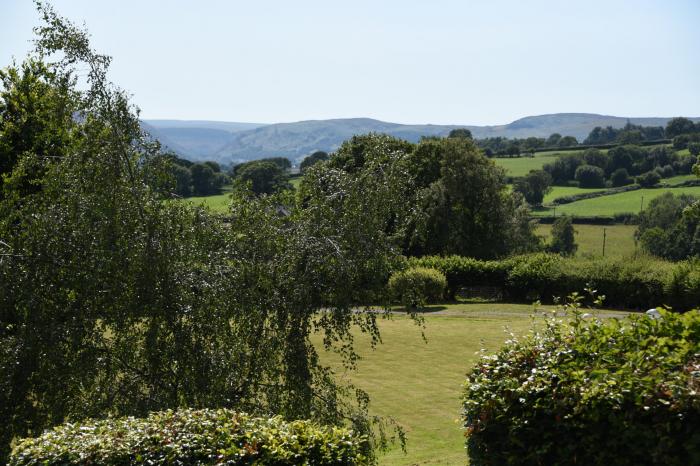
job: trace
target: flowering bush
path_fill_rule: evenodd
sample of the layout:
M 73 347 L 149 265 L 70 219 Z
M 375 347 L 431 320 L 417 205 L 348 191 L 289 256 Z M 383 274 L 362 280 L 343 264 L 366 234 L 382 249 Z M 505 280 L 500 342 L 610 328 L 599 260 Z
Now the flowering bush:
M 579 296 L 575 296 L 574 302 L 564 309 L 574 314 L 572 319 L 564 320 L 551 317 L 540 323 L 524 339 L 512 338 L 493 356 L 484 355 L 468 376 L 464 387 L 463 414 L 470 465 L 522 464 L 665 464 L 700 464 L 700 313 L 696 311 L 679 314 L 664 311 L 621 319 L 598 320 L 582 314 L 578 309 Z

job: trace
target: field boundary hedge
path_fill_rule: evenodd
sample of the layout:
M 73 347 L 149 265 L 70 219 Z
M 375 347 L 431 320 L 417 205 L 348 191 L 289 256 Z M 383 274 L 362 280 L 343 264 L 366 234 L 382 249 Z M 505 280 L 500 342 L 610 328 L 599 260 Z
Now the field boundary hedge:
M 700 301 L 700 261 L 688 261 L 673 263 L 649 258 L 588 260 L 573 258 L 565 258 L 555 254 L 538 253 L 491 261 L 457 256 L 430 256 L 408 259 L 405 265 L 409 267 L 429 267 L 441 271 L 447 278 L 447 296 L 453 300 L 461 289 L 476 286 L 498 287 L 502 290 L 504 298 L 512 301 L 531 302 L 538 299 L 544 302 L 553 302 L 556 297 L 563 297 L 591 286 L 598 290 L 599 294 L 605 295 L 605 305 L 618 308 L 644 310 L 651 307 L 665 305 L 682 310 L 697 306 Z

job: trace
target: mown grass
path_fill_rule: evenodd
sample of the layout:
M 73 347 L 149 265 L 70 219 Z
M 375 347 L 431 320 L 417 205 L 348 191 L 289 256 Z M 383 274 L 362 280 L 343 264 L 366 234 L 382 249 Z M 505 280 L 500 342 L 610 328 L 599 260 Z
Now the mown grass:
M 494 352 L 509 337 L 506 328 L 518 335 L 524 333 L 531 325 L 532 306 L 517 304 L 480 303 L 437 306 L 429 308 L 440 312 L 425 314 L 425 342 L 421 336 L 421 329 L 405 315 L 396 315 L 391 319 L 378 322 L 383 342 L 375 349 L 371 349 L 369 338 L 357 332 L 355 345 L 363 359 L 358 363 L 358 370 L 344 375 L 370 394 L 372 411 L 377 414 L 392 417 L 404 427 L 408 435 L 407 454 L 403 454 L 398 446 L 393 447 L 379 459 L 381 465 L 458 465 L 467 463 L 460 420 L 461 404 L 461 386 L 465 379 L 465 375 L 478 358 L 477 352 L 483 348 Z M 323 352 L 322 357 L 325 362 L 342 371 L 336 355 Z M 612 312 L 607 315 L 621 315 L 625 314 Z
M 686 194 L 692 195 L 700 197 L 700 186 L 693 187 L 675 187 L 648 189 L 644 189 L 587 199 L 567 204 L 556 206 L 556 215 L 589 216 L 612 216 L 619 213 L 638 213 L 643 206 L 646 207 L 651 200 L 667 192 L 671 192 L 675 195 Z M 554 215 L 554 208 L 550 207 L 533 211 L 533 215 L 540 216 L 549 216 Z M 644 201 L 642 206 L 642 196 Z
M 638 246 L 635 244 L 634 233 L 637 227 L 636 225 L 623 225 L 619 224 L 611 225 L 601 225 L 575 224 L 574 228 L 576 232 L 575 239 L 578 246 L 576 256 L 602 257 L 603 251 L 603 233 L 605 230 L 605 257 L 632 257 L 638 250 Z M 544 237 L 548 243 L 551 238 L 551 224 L 539 224 L 536 228 L 537 234 Z

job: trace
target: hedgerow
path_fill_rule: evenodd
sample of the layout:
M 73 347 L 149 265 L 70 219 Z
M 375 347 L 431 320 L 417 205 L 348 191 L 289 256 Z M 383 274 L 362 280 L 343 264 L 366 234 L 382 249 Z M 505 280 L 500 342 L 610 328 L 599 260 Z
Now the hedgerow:
M 679 314 L 660 311 L 655 318 L 640 314 L 626 319 L 586 319 L 576 310 L 569 322 L 552 318 L 522 339 L 513 337 L 494 355 L 484 355 L 468 376 L 464 386 L 463 417 L 471 465 L 534 464 L 636 465 L 640 464 L 681 465 L 700 464 L 700 342 L 700 313 L 696 311 Z
M 200 465 L 213 464 L 240 465 L 360 465 L 369 463 L 362 452 L 366 447 L 366 438 L 356 436 L 349 430 L 333 427 L 321 427 L 307 421 L 287 422 L 278 417 L 256 418 L 226 409 L 210 410 L 187 410 L 156 412 L 143 419 L 129 417 L 64 424 L 46 432 L 39 437 L 21 440 L 12 450 L 9 466 L 34 465 Z
M 456 256 L 441 257 L 435 256 L 407 259 L 405 267 L 419 266 L 435 268 L 445 274 L 448 284 L 448 297 L 453 298 L 461 288 L 479 286 L 499 287 L 507 299 L 528 302 L 535 300 L 551 303 L 555 296 L 565 296 L 590 285 L 606 296 L 606 305 L 632 309 L 645 309 L 654 305 L 665 305 L 684 308 L 692 307 L 700 302 L 700 281 L 697 277 L 697 262 L 682 262 L 674 263 L 642 257 L 634 259 L 605 259 L 589 260 L 577 258 L 567 258 L 554 254 L 538 253 L 509 258 L 499 261 L 486 261 Z

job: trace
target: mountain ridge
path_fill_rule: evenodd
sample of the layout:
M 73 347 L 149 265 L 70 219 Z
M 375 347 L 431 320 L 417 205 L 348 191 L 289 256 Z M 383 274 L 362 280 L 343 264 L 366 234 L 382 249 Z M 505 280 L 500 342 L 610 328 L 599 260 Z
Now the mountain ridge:
M 143 120 L 144 128 L 165 146 L 185 158 L 193 160 L 213 160 L 227 164 L 268 157 L 286 157 L 297 163 L 315 150 L 333 151 L 344 141 L 357 134 L 365 134 L 369 132 L 381 132 L 417 143 L 423 136 L 445 136 L 454 128 L 468 128 L 476 138 L 495 137 L 546 137 L 553 133 L 575 136 L 581 142 L 595 126 L 623 127 L 627 123 L 649 126 L 664 126 L 671 117 L 622 117 L 589 113 L 558 113 L 522 117 L 504 125 L 468 125 L 404 124 L 388 122 L 365 117 L 351 118 L 340 118 L 268 124 L 195 120 Z M 690 119 L 700 121 L 698 117 Z

